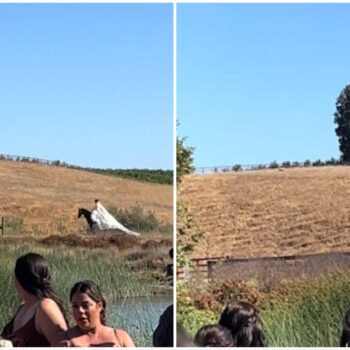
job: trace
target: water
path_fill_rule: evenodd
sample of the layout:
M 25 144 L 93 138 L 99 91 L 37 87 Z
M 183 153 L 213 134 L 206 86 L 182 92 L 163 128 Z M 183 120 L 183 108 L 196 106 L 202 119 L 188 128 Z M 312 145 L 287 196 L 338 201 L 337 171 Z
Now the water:
M 107 306 L 109 313 L 108 317 L 110 325 L 116 328 L 123 329 L 129 333 L 136 343 L 137 346 L 152 346 L 152 333 L 158 324 L 160 315 L 162 314 L 169 305 L 173 304 L 173 299 L 172 294 L 168 296 L 155 296 L 144 298 L 128 299 Z

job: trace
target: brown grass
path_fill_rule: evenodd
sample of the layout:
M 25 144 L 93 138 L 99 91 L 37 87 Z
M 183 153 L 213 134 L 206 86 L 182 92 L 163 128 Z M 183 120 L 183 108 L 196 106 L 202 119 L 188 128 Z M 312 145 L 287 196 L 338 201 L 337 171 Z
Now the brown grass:
M 157 219 L 165 223 L 172 223 L 172 186 L 146 183 L 70 169 L 46 165 L 14 162 L 0 160 L 0 216 L 10 216 L 24 218 L 24 231 L 31 232 L 36 231 L 49 234 L 65 231 L 70 232 L 83 232 L 87 226 L 84 219 L 77 220 L 77 211 L 79 207 L 92 208 L 94 199 L 98 197 L 106 208 L 116 207 L 126 209 L 139 205 L 147 212 L 152 211 Z
M 185 177 L 180 190 L 180 197 L 194 214 L 197 227 L 206 233 L 206 237 L 197 247 L 191 257 L 218 256 L 249 257 L 278 256 L 343 251 L 350 251 L 350 167 L 343 166 L 329 167 L 318 168 L 302 168 L 265 170 L 246 172 L 218 174 L 201 176 L 192 175 Z

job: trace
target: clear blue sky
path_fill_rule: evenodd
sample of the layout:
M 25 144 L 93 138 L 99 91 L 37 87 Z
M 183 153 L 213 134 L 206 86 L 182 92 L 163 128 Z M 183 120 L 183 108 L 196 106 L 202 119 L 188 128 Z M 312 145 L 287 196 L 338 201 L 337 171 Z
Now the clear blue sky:
M 177 4 L 177 58 L 177 80 L 179 135 L 187 137 L 186 144 L 195 147 L 195 166 L 216 166 L 238 164 L 255 164 L 286 161 L 323 160 L 339 157 L 338 140 L 335 134 L 334 114 L 336 100 L 343 88 L 350 83 L 350 4 Z
M 36 157 L 51 160 L 59 160 L 76 165 L 107 168 L 126 168 L 173 169 L 173 4 L 0 4 L 0 153 Z

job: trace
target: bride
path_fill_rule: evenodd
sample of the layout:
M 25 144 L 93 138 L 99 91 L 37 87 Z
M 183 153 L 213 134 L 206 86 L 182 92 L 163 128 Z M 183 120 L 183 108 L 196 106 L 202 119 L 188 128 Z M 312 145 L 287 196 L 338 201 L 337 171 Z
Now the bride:
M 140 234 L 136 232 L 134 232 L 128 229 L 118 222 L 104 207 L 99 201 L 98 199 L 95 199 L 95 206 L 91 213 L 91 218 L 97 225 L 100 230 L 117 229 L 125 233 L 137 236 L 141 235 Z

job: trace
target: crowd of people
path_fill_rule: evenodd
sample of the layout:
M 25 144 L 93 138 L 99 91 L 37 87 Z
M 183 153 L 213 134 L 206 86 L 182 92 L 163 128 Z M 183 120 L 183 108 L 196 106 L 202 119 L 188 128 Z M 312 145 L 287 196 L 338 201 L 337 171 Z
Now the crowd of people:
M 123 330 L 107 326 L 106 317 L 106 301 L 99 287 L 92 281 L 79 281 L 71 289 L 69 297 L 73 319 L 75 324 L 70 327 L 63 304 L 53 289 L 51 283 L 51 278 L 47 261 L 41 255 L 34 253 L 29 253 L 17 258 L 15 266 L 15 288 L 22 302 L 12 318 L 2 331 L 1 336 L 17 347 L 47 347 L 51 346 L 60 347 L 87 347 L 91 346 L 136 347 L 129 334 Z M 173 310 L 170 306 L 162 316 L 153 336 L 154 345 L 163 346 L 165 341 L 172 341 L 172 316 Z
M 229 304 L 224 310 L 221 315 L 218 324 L 205 325 L 198 330 L 193 340 L 188 336 L 180 326 L 178 326 L 177 333 L 177 345 L 180 347 L 188 347 L 192 346 L 205 347 L 265 347 L 265 338 L 262 325 L 257 308 L 251 304 L 247 302 L 240 301 Z
M 179 324 L 177 328 L 177 346 L 180 347 L 266 347 L 266 342 L 262 322 L 259 316 L 258 309 L 253 305 L 247 302 L 241 301 L 231 303 L 225 308 L 220 317 L 218 324 L 205 325 L 198 330 L 193 339 L 186 333 Z M 350 347 L 350 309 L 345 313 L 344 322 L 344 327 L 340 339 L 340 347 Z

